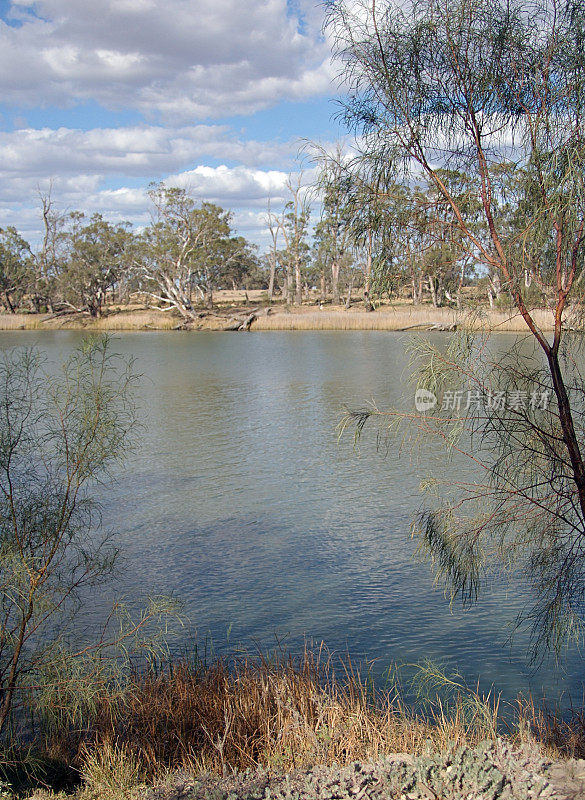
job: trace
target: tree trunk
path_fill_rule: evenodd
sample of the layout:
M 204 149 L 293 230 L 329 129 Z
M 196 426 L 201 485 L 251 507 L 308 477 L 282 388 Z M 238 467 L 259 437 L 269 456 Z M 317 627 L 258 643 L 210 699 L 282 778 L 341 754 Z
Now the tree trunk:
M 331 289 L 332 287 L 333 304 L 338 305 L 340 301 L 339 286 L 339 276 L 340 268 L 338 263 L 334 261 L 331 266 L 332 282 Z
M 437 289 L 435 281 L 433 277 L 429 275 L 428 280 L 428 285 L 431 296 L 431 299 L 433 307 L 437 308 L 438 306 Z
M 501 280 L 499 275 L 497 273 L 489 277 L 492 290 L 495 300 L 498 300 L 500 296 L 502 291 Z
M 368 243 L 366 263 L 364 278 L 364 297 L 369 297 L 371 286 L 372 262 L 372 230 L 368 228 Z
M 420 299 L 417 290 L 416 282 L 414 278 L 414 276 L 411 281 L 412 289 L 412 304 L 414 305 L 418 305 L 420 301 Z
M 269 301 L 272 302 L 274 293 L 275 272 L 276 268 L 276 259 L 271 257 L 270 262 L 270 275 L 269 280 L 268 293 Z
M 553 387 L 557 401 L 559 412 L 559 418 L 564 442 L 570 459 L 574 482 L 577 488 L 578 498 L 583 520 L 585 521 L 585 467 L 574 426 L 570 404 L 558 358 L 558 351 L 554 348 L 547 353 L 547 358 L 553 382 Z
M 289 268 L 287 267 L 285 276 L 283 284 L 283 297 L 286 304 L 290 304 L 291 300 L 291 277 Z
M 352 274 L 348 287 L 348 292 L 346 302 L 345 304 L 345 308 L 347 311 L 350 307 L 352 298 L 353 280 L 353 276 Z
M 302 304 L 302 287 L 301 274 L 300 263 L 297 257 L 295 261 L 295 304 L 300 305 Z

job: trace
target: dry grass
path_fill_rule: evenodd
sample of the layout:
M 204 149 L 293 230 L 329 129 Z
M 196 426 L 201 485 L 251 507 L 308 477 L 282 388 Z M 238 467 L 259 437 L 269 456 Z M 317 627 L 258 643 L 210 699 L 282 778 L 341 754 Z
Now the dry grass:
M 370 313 L 363 311 L 326 310 L 318 311 L 300 311 L 296 313 L 276 312 L 272 314 L 260 317 L 253 323 L 252 330 L 398 330 L 410 325 L 421 324 L 431 325 L 437 322 L 450 325 L 456 322 L 456 314 L 448 309 L 437 309 L 432 311 L 426 308 L 413 310 L 400 308 L 396 310 L 382 310 Z
M 88 799 L 93 798 L 117 798 L 126 796 L 140 783 L 142 775 L 141 770 L 141 761 L 132 749 L 125 745 L 119 745 L 105 742 L 98 748 L 84 748 L 81 754 L 80 776 L 84 785 L 83 797 Z
M 502 723 L 498 698 L 493 695 L 484 697 L 463 687 L 448 698 L 429 697 L 424 712 L 416 712 L 402 701 L 398 684 L 387 691 L 377 691 L 346 662 L 340 678 L 335 675 L 330 659 L 308 651 L 299 663 L 286 658 L 271 662 L 261 659 L 239 659 L 228 664 L 220 659 L 206 669 L 183 662 L 157 675 L 134 676 L 122 700 L 104 700 L 89 728 L 89 737 L 82 752 L 82 763 L 86 772 L 91 766 L 94 784 L 109 781 L 110 766 L 121 753 L 133 754 L 132 772 L 147 778 L 162 774 L 166 768 L 181 768 L 196 773 L 209 772 L 219 774 L 261 767 L 273 771 L 374 760 L 390 753 L 405 752 L 417 755 L 429 749 L 441 752 L 453 745 L 475 744 L 505 733 L 517 742 L 531 740 L 536 729 L 543 737 L 547 730 L 544 716 L 539 717 L 531 703 L 519 704 L 514 725 Z M 583 752 L 584 730 L 572 731 L 571 753 Z M 542 739 L 554 750 L 568 749 L 567 731 L 554 742 L 550 737 Z M 99 779 L 101 766 L 107 774 Z
M 180 320 L 173 316 L 168 312 L 160 312 L 155 310 L 122 312 L 102 317 L 96 320 L 91 320 L 86 328 L 104 331 L 139 330 L 171 330 L 175 328 L 180 324 Z
M 272 776 L 317 765 L 344 766 L 356 761 L 371 762 L 393 753 L 425 754 L 429 751 L 444 752 L 461 745 L 472 745 L 501 736 L 516 745 L 528 743 L 551 758 L 585 756 L 585 717 L 581 711 L 566 719 L 536 709 L 531 700 L 520 700 L 503 715 L 497 695 L 483 696 L 428 664 L 420 668 L 418 687 L 426 687 L 417 710 L 403 702 L 398 672 L 389 690 L 379 691 L 355 670 L 350 660 L 338 661 L 336 674 L 332 659 L 324 649 L 306 652 L 298 662 L 282 655 L 270 661 L 260 657 L 217 660 L 209 666 L 181 661 L 162 670 L 133 675 L 123 692 L 102 699 L 87 718 L 68 727 L 62 724 L 47 731 L 42 756 L 69 773 L 69 779 L 83 779 L 83 787 L 76 795 L 82 800 L 124 800 L 143 796 L 144 788 L 178 770 L 196 776 L 207 774 L 223 775 L 261 768 Z M 63 787 L 63 775 L 56 782 L 46 773 L 35 782 Z
M 24 314 L 12 314 L 0 313 L 0 330 L 10 331 L 11 330 L 33 330 L 42 329 L 44 321 L 48 315 Z
M 578 708 L 572 708 L 563 715 L 556 710 L 543 707 L 536 707 L 532 699 L 518 699 L 518 717 L 523 720 L 525 725 L 529 725 L 533 736 L 541 745 L 547 753 L 554 757 L 563 756 L 585 759 L 585 706 Z
M 260 317 L 253 324 L 253 330 L 377 330 L 396 331 L 414 326 L 451 325 L 456 324 L 474 329 L 488 329 L 497 331 L 528 332 L 526 324 L 521 316 L 487 309 L 479 313 L 469 314 L 446 308 L 434 309 L 428 306 L 398 306 L 394 308 L 385 307 L 374 312 L 334 310 L 306 311 L 299 309 L 296 313 L 276 312 L 270 315 Z M 551 313 L 538 309 L 533 313 L 542 330 L 551 330 L 553 321 Z
M 254 289 L 247 292 L 244 290 L 223 290 L 215 291 L 213 295 L 214 304 L 222 305 L 240 305 L 248 303 L 257 304 L 268 300 L 268 294 L 266 290 L 262 289 Z
M 416 326 L 447 325 L 457 324 L 464 327 L 499 331 L 526 332 L 528 328 L 519 314 L 511 316 L 508 312 L 485 309 L 472 313 L 458 312 L 454 309 L 400 304 L 395 306 L 384 306 L 372 313 L 339 307 L 315 310 L 315 306 L 303 306 L 282 310 L 277 306 L 272 314 L 259 316 L 252 326 L 253 330 L 377 330 L 395 331 Z M 49 315 L 21 314 L 0 314 L 0 330 L 50 330 L 57 329 L 109 331 L 170 330 L 180 325 L 181 321 L 177 316 L 166 312 L 136 307 L 115 307 L 100 319 L 93 319 L 85 314 L 74 314 L 55 317 Z M 550 312 L 539 310 L 532 312 L 541 329 L 547 331 L 552 329 L 552 316 Z M 211 317 L 201 322 L 201 327 L 207 329 L 222 329 L 226 321 L 223 317 Z
M 169 330 L 175 328 L 180 322 L 177 318 L 161 311 L 138 309 L 111 313 L 96 319 L 84 314 L 75 314 L 59 316 L 55 316 L 44 314 L 0 314 L 0 330 L 8 331 L 13 330 L 52 330 L 56 329 L 110 331 L 135 330 Z

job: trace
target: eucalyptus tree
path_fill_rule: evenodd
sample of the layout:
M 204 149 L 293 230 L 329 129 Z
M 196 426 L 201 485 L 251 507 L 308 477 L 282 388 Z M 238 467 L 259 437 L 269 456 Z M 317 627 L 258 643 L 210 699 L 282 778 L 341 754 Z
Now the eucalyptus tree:
M 196 290 L 210 307 L 213 302 L 213 291 L 217 287 L 226 259 L 234 256 L 234 247 L 228 253 L 231 234 L 231 214 L 218 206 L 205 202 L 199 206 L 186 190 L 176 187 L 166 187 L 163 183 L 150 186 L 149 195 L 154 207 L 153 221 L 139 237 L 133 259 L 134 270 L 141 279 L 143 290 L 154 300 L 163 304 L 166 310 L 176 309 L 184 318 L 193 319 L 196 315 L 192 299 L 192 292 Z
M 389 248 L 390 240 L 387 235 L 396 217 L 395 213 L 396 207 L 390 208 L 383 193 L 379 191 L 379 185 L 370 185 L 358 175 L 356 181 L 355 176 L 348 185 L 353 189 L 348 200 L 348 207 L 350 218 L 349 231 L 354 247 L 364 253 L 364 299 L 366 310 L 372 311 L 374 307 L 371 300 L 372 294 L 382 293 L 389 288 L 388 275 L 385 268 L 388 264 Z
M 111 224 L 98 213 L 94 214 L 87 223 L 84 215 L 79 212 L 72 212 L 69 216 L 65 230 L 62 234 L 65 256 L 60 263 L 59 278 L 61 296 L 66 304 L 80 311 L 87 311 L 93 317 L 101 316 L 108 291 L 114 287 L 128 263 L 131 238 L 129 223 Z
M 323 276 L 322 283 L 326 283 L 325 273 L 329 272 L 333 303 L 338 304 L 340 300 L 339 280 L 342 266 L 351 259 L 351 251 L 353 244 L 350 225 L 353 209 L 350 203 L 356 179 L 350 174 L 344 149 L 338 144 L 331 153 L 321 147 L 315 156 L 318 172 L 315 188 L 321 200 L 321 215 L 315 231 L 316 243 L 315 250 L 320 262 Z
M 422 260 L 427 279 L 433 305 L 437 306 L 442 304 L 444 298 L 455 302 L 457 307 L 461 307 L 461 290 L 466 280 L 474 272 L 475 260 L 473 251 L 468 248 L 450 204 L 435 184 L 427 182 L 427 186 L 418 193 L 419 201 L 425 216 L 425 223 L 421 228 L 426 240 L 425 251 Z M 444 169 L 437 172 L 440 178 L 447 187 L 466 220 L 467 227 L 478 237 L 485 228 L 480 217 L 480 203 L 466 174 L 457 171 Z
M 242 236 L 233 235 L 218 243 L 214 253 L 213 258 L 219 269 L 215 279 L 219 282 L 231 284 L 234 290 L 238 288 L 243 288 L 247 290 L 253 288 L 260 288 L 264 283 L 264 278 L 260 270 L 260 264 L 257 253 L 257 247 L 249 242 Z
M 314 227 L 313 238 L 311 249 L 311 261 L 318 275 L 318 280 L 320 291 L 320 300 L 322 304 L 327 298 L 328 276 L 331 265 L 331 253 L 329 233 L 328 229 L 323 220 L 319 220 Z M 337 302 L 339 302 L 339 292 L 337 289 Z
M 297 305 L 302 304 L 303 272 L 309 258 L 308 229 L 311 213 L 307 190 L 303 185 L 303 176 L 302 172 L 297 175 L 296 182 L 291 174 L 285 184 L 290 196 L 279 219 L 278 224 L 284 240 L 285 246 L 283 256 L 286 263 L 287 301 L 290 291 L 290 277 L 294 275 L 294 300 Z
M 43 230 L 43 234 L 40 248 L 35 252 L 33 261 L 34 279 L 30 292 L 33 308 L 38 314 L 44 306 L 48 311 L 53 312 L 58 292 L 57 278 L 60 259 L 59 251 L 63 241 L 63 231 L 66 215 L 57 210 L 52 194 L 52 187 L 45 193 L 39 192 Z
M 585 8 L 578 0 L 429 0 L 409 2 L 329 0 L 327 22 L 350 97 L 345 110 L 346 121 L 359 133 L 363 159 L 373 172 L 394 168 L 398 176 L 424 176 L 451 210 L 464 247 L 505 286 L 539 353 L 532 358 L 489 358 L 489 350 L 465 336 L 445 354 L 427 344 L 419 385 L 443 397 L 443 410 L 417 417 L 419 426 L 469 455 L 485 478 L 422 516 L 416 529 L 422 545 L 453 593 L 472 601 L 479 588 L 487 564 L 521 570 L 534 588 L 533 631 L 538 641 L 557 646 L 570 635 L 583 630 L 585 594 L 585 395 L 573 351 L 577 344 L 569 329 L 578 327 L 585 232 Z M 528 391 L 551 398 L 550 404 L 465 405 L 449 409 L 445 395 L 466 385 L 480 393 L 509 390 L 511 398 Z M 503 181 L 500 165 L 511 161 L 519 179 L 516 202 L 522 209 L 521 227 L 510 226 L 497 209 Z M 442 168 L 467 174 L 470 189 L 479 199 L 484 233 L 476 231 L 476 214 L 470 217 L 441 175 Z M 547 300 L 549 334 L 534 309 L 524 280 L 527 261 Z M 361 426 L 370 413 L 354 419 Z
M 0 297 L 6 311 L 11 313 L 15 312 L 31 282 L 32 274 L 32 256 L 29 244 L 22 238 L 14 227 L 10 226 L 4 229 L 0 227 Z
M 278 218 L 272 213 L 270 201 L 265 219 L 270 237 L 270 247 L 268 252 L 265 257 L 268 268 L 269 277 L 268 286 L 268 299 L 272 303 L 275 287 L 276 274 L 279 263 L 278 239 L 280 230 Z

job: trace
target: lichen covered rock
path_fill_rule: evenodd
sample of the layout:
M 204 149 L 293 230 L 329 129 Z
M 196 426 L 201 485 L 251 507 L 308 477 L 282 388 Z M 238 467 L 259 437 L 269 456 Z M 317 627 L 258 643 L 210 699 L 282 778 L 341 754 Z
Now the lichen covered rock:
M 443 754 L 429 754 L 416 757 L 403 754 L 394 755 L 369 764 L 356 763 L 341 767 L 316 766 L 309 771 L 275 775 L 260 771 L 231 776 L 221 779 L 211 776 L 193 778 L 177 774 L 172 784 L 153 790 L 147 800 L 539 800 L 583 800 L 585 796 L 585 762 L 547 762 L 533 747 L 513 748 L 508 742 L 484 743 L 476 748 L 460 747 Z

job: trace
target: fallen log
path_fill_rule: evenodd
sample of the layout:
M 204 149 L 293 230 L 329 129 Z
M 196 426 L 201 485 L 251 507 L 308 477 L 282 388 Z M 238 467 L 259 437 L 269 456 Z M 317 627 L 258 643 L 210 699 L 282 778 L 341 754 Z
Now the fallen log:
M 43 324 L 54 319 L 65 317 L 70 317 L 89 316 L 89 312 L 85 311 L 76 310 L 70 309 L 65 309 L 57 312 L 54 312 L 42 320 L 41 321 L 42 325 Z
M 223 326 L 222 329 L 224 331 L 238 331 L 243 321 L 240 319 L 235 320 L 234 318 L 231 318 L 226 326 Z
M 457 323 L 436 323 L 419 323 L 397 329 L 398 331 L 402 332 L 415 329 L 427 331 L 457 331 Z
M 256 312 L 251 312 L 241 324 L 237 331 L 249 331 L 252 323 L 257 317 Z
M 273 312 L 271 307 L 266 308 L 261 310 L 257 309 L 253 309 L 245 316 L 231 317 L 227 325 L 222 328 L 223 331 L 249 331 L 252 324 L 258 317 L 266 315 L 266 316 Z

